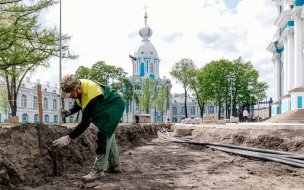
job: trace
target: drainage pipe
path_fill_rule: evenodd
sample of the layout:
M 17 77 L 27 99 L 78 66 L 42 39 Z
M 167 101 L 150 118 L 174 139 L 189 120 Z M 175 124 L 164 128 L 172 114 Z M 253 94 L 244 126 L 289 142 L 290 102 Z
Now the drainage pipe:
M 278 151 L 263 149 L 246 147 L 242 147 L 233 145 L 221 144 L 218 143 L 200 142 L 187 139 L 180 139 L 174 138 L 170 136 L 167 129 L 163 129 L 158 131 L 158 137 L 161 139 L 177 143 L 188 143 L 198 145 L 202 145 L 211 148 L 226 152 L 237 154 L 242 156 L 247 157 L 255 158 L 263 160 L 267 160 L 284 164 L 289 165 L 295 167 L 304 168 L 304 155 L 296 154 L 288 152 Z M 166 136 L 163 135 L 163 132 L 166 132 Z

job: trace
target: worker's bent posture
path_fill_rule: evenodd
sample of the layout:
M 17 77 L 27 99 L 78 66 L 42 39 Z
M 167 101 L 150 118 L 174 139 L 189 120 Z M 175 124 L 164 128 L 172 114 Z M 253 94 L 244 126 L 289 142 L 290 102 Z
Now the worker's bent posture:
M 114 133 L 116 129 L 124 111 L 125 105 L 123 98 L 114 90 L 107 86 L 105 86 L 91 80 L 83 79 L 79 79 L 74 75 L 67 74 L 61 79 L 60 84 L 62 92 L 61 95 L 62 98 L 71 98 L 75 99 L 75 103 L 71 109 L 64 109 L 60 110 L 62 117 L 69 117 L 70 115 L 82 110 L 82 121 L 72 130 L 70 134 L 54 141 L 52 145 L 61 147 L 67 145 L 74 139 L 80 135 L 89 127 L 91 122 L 98 127 L 97 139 L 96 158 L 93 166 L 93 170 L 87 175 L 82 177 L 82 180 L 87 181 L 93 181 L 105 176 L 104 171 L 107 167 L 107 162 L 109 163 L 108 172 L 120 173 L 122 172 L 120 164 L 119 152 L 117 147 Z

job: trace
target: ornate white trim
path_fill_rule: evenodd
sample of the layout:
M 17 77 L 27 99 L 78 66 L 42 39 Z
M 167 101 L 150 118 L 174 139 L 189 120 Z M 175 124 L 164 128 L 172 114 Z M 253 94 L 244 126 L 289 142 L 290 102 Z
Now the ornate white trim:
M 291 16 L 291 19 L 294 19 L 296 21 L 302 21 L 301 14 L 301 10 L 297 10 L 293 12 Z
M 281 41 L 284 43 L 282 44 L 286 44 L 287 40 L 287 37 L 284 35 L 283 34 L 280 38 L 280 42 Z
M 287 39 L 288 39 L 294 38 L 294 30 L 290 30 L 286 31 L 287 33 L 286 32 Z
M 277 60 L 281 61 L 281 53 L 276 53 L 278 54 L 274 54 L 272 57 L 272 61 L 274 65 L 276 61 Z

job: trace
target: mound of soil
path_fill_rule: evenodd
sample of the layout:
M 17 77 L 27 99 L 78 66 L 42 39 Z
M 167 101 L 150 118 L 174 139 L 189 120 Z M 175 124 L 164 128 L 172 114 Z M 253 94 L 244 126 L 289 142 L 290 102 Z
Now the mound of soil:
M 291 152 L 300 154 L 304 154 L 304 130 L 297 130 L 281 129 L 277 130 L 267 129 L 232 129 L 210 128 L 198 128 L 192 131 L 192 135 L 197 141 L 206 142 L 219 142 L 223 144 L 231 144 L 241 146 L 245 146 L 257 148 L 274 150 Z
M 67 146 L 60 149 L 52 147 L 52 141 L 68 134 L 72 129 L 64 126 L 54 125 L 48 125 L 32 123 L 22 124 L 10 127 L 0 127 L 0 189 L 21 189 L 26 186 L 33 187 L 37 187 L 43 184 L 51 182 L 54 176 L 62 176 L 71 173 L 77 174 L 81 168 L 86 166 L 91 167 L 95 157 L 96 140 L 97 128 L 92 125 L 80 136 L 74 140 Z M 157 137 L 157 131 L 163 127 L 170 128 L 170 125 L 162 124 L 155 125 L 149 124 L 130 124 L 122 125 L 121 123 L 116 131 L 116 139 L 120 153 L 126 150 L 143 145 L 150 140 Z

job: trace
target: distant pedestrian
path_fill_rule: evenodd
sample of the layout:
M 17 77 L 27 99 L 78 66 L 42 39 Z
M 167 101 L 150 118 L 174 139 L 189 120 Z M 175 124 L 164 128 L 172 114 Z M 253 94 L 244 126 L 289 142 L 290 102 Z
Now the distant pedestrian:
M 253 114 L 254 113 L 250 112 L 249 117 L 249 121 L 252 122 L 253 120 Z
M 247 107 L 245 107 L 243 111 L 243 114 L 244 122 L 247 122 L 248 120 L 249 112 L 248 114 Z

